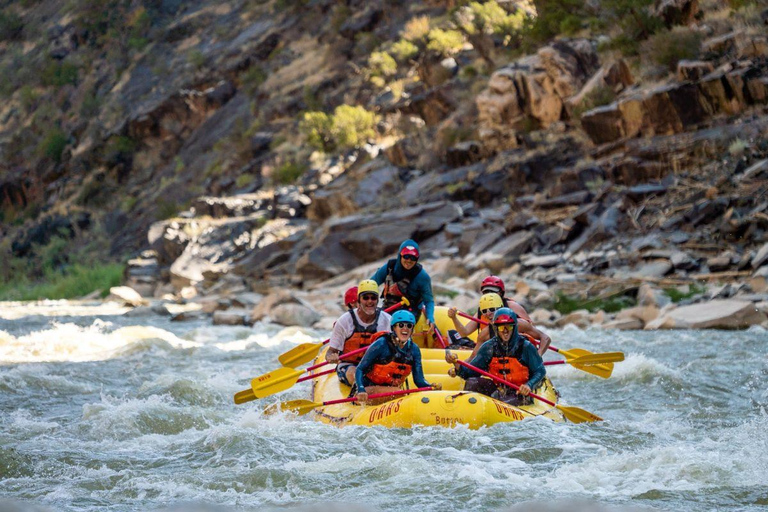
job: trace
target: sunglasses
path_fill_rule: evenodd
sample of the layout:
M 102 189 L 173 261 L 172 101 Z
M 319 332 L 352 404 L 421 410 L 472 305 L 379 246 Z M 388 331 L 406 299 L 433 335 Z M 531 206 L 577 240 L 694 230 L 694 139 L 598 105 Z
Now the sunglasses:
M 492 307 L 494 308 L 489 308 L 481 310 L 481 314 L 486 315 L 492 313 L 494 313 L 499 308 Z
M 402 258 L 409 261 L 414 261 L 414 262 L 418 260 L 418 257 L 411 255 L 403 255 Z
M 500 331 L 506 332 L 511 331 L 513 330 L 514 326 L 513 324 L 500 324 L 502 325 L 498 325 L 497 328 Z
M 360 299 L 364 301 L 371 301 L 378 300 L 378 296 L 375 294 L 369 293 L 364 294 L 360 295 Z
M 485 287 L 481 288 L 481 293 L 485 294 L 486 293 L 495 293 L 499 294 L 501 290 L 499 289 L 501 288 L 490 286 Z
M 413 323 L 407 322 L 398 322 L 393 325 L 397 328 L 405 328 L 412 329 L 414 325 Z

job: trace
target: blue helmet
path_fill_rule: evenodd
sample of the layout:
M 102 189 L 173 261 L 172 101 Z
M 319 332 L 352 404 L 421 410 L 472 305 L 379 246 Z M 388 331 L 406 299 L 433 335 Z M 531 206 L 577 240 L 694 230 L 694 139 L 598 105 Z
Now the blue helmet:
M 410 311 L 404 310 L 398 310 L 392 315 L 391 320 L 391 325 L 394 329 L 395 324 L 399 322 L 407 322 L 415 325 L 416 321 L 414 315 Z

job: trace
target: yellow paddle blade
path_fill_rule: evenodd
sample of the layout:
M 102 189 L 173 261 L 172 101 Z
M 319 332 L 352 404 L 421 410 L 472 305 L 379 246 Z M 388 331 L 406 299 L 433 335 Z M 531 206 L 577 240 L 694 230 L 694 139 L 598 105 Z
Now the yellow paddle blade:
M 257 399 L 251 388 L 239 392 L 234 395 L 234 403 L 239 405 L 240 404 L 248 402 Z
M 255 398 L 263 398 L 280 392 L 288 389 L 294 385 L 298 379 L 304 372 L 303 370 L 296 370 L 292 368 L 283 367 L 255 378 L 251 382 L 251 387 Z
M 561 411 L 567 419 L 573 423 L 604 421 L 602 418 L 580 408 L 571 406 L 557 405 L 557 409 Z
M 572 365 L 575 367 L 588 373 L 594 374 L 603 378 L 608 378 L 612 374 L 613 368 L 613 363 L 604 363 L 602 364 L 598 364 L 586 366 L 587 365 Z M 559 353 L 564 356 L 568 360 L 577 359 L 584 356 L 595 355 L 591 352 L 580 348 L 572 348 L 574 349 L 566 350 L 560 349 Z
M 295 368 L 311 361 L 316 357 L 323 345 L 322 343 L 303 343 L 284 353 L 279 356 L 278 359 L 281 364 L 286 367 Z
M 314 409 L 323 405 L 322 403 L 312 402 L 308 400 L 295 400 L 291 401 L 273 404 L 264 409 L 264 415 L 271 415 L 281 411 L 289 411 L 297 413 L 298 415 L 302 415 L 306 414 Z
M 625 357 L 622 352 L 608 352 L 604 353 L 598 353 L 580 356 L 574 359 L 566 359 L 568 363 L 572 364 L 587 365 L 592 365 L 604 363 L 612 363 L 624 361 Z

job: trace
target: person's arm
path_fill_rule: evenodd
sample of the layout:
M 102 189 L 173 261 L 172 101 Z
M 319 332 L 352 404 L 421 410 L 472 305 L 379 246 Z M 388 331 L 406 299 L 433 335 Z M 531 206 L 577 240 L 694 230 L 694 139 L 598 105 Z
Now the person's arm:
M 486 372 L 490 364 L 492 353 L 492 343 L 485 343 L 480 348 L 476 356 L 472 358 L 468 363 Z M 456 375 L 465 380 L 472 377 L 481 376 L 478 373 L 464 366 L 459 366 L 456 370 Z
M 426 317 L 430 324 L 434 324 L 434 310 L 435 304 L 432 290 L 431 279 L 427 273 L 423 270 L 422 271 L 417 278 L 419 278 L 419 289 L 421 297 L 421 303 L 424 304 Z
M 533 324 L 521 318 L 518 323 L 518 328 L 519 332 L 531 335 L 535 339 L 539 341 L 539 345 L 538 352 L 542 357 L 546 352 L 551 342 L 551 338 L 545 333 L 536 328 Z
M 386 349 L 385 343 L 379 338 L 366 350 L 361 360 L 356 368 L 355 377 L 355 381 L 357 388 L 357 394 L 365 393 L 365 391 L 363 383 L 365 374 L 369 372 L 373 366 Z
M 451 319 L 457 332 L 459 333 L 461 337 L 467 337 L 477 328 L 477 324 L 475 321 L 471 320 L 465 325 L 461 323 L 457 315 L 457 308 L 453 307 L 450 307 L 447 312 L 448 317 Z
M 542 382 L 546 375 L 546 369 L 544 365 L 543 360 L 533 345 L 526 341 L 522 356 L 524 364 L 529 368 L 529 378 L 526 384 L 529 388 L 529 392 L 537 387 Z
M 419 349 L 416 345 L 411 342 L 410 345 L 411 345 L 410 349 L 414 360 L 413 375 L 413 381 L 417 387 L 430 387 L 431 385 L 425 379 L 422 364 L 421 353 Z
M 345 341 L 352 332 L 348 333 L 347 321 L 350 314 L 355 314 L 353 313 L 346 313 L 336 321 L 330 338 L 329 345 L 325 358 L 328 363 L 335 364 L 339 362 L 339 355 L 343 350 Z
M 386 263 L 376 271 L 370 279 L 376 281 L 377 284 L 381 285 L 385 281 L 387 274 L 387 265 Z

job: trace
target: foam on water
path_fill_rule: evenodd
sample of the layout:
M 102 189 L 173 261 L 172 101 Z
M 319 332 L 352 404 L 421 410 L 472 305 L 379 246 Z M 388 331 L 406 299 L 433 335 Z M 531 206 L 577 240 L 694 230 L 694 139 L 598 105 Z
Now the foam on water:
M 187 502 L 208 504 L 175 509 L 258 511 L 290 508 L 297 504 L 343 502 L 347 510 L 439 511 L 450 510 L 499 510 L 524 502 L 529 511 L 548 510 L 530 500 L 552 503 L 562 500 L 574 511 L 574 500 L 594 500 L 615 505 L 629 502 L 688 512 L 710 509 L 738 508 L 752 512 L 760 509 L 759 500 L 748 489 L 762 486 L 768 463 L 762 455 L 768 451 L 767 391 L 768 359 L 762 356 L 768 347 L 763 332 L 721 333 L 615 333 L 567 328 L 555 334 L 553 344 L 566 349 L 578 346 L 595 352 L 623 350 L 627 360 L 616 364 L 611 379 L 602 379 L 567 366 L 551 367 L 547 371 L 567 402 L 603 416 L 606 422 L 587 424 L 556 424 L 541 418 L 474 430 L 462 426 L 446 429 L 335 428 L 292 413 L 261 414 L 267 404 L 307 397 L 308 384 L 300 384 L 281 394 L 240 406 L 232 404 L 232 394 L 247 386 L 252 377 L 278 367 L 277 355 L 296 344 L 321 341 L 328 333 L 264 324 L 246 328 L 153 321 L 154 326 L 128 325 L 148 320 L 119 318 L 84 326 L 66 317 L 56 324 L 33 322 L 30 329 L 0 333 L 0 491 L 5 496 L 46 505 L 56 512 L 151 511 Z M 746 345 L 754 352 L 745 357 L 721 348 Z M 711 385 L 713 372 L 723 381 Z M 314 510 L 336 510 L 332 505 Z M 679 354 L 685 343 L 685 361 Z
M 112 323 L 95 320 L 92 325 L 85 327 L 72 323 L 54 323 L 52 328 L 41 331 L 35 331 L 27 335 L 16 337 L 0 330 L 0 363 L 58 362 L 63 361 L 74 362 L 101 361 L 124 355 L 132 352 L 131 346 L 149 340 L 161 340 L 176 348 L 187 348 L 199 346 L 198 343 L 182 340 L 170 332 L 156 327 L 140 326 L 125 327 L 112 331 Z

